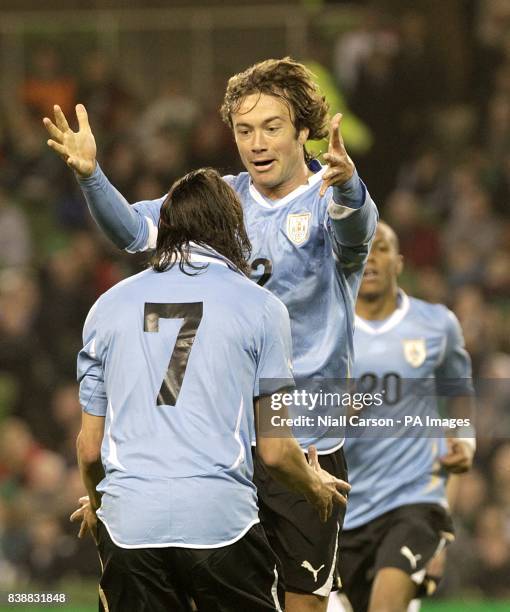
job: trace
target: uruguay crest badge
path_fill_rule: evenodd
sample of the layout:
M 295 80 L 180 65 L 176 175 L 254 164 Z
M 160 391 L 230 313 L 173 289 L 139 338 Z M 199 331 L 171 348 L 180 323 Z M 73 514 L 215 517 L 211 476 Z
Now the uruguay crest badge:
M 298 246 L 300 246 L 308 240 L 310 232 L 310 225 L 311 215 L 310 211 L 305 213 L 289 214 L 287 217 L 287 234 L 291 241 Z
M 404 356 L 406 360 L 412 367 L 416 368 L 422 365 L 426 359 L 427 353 L 426 343 L 424 338 L 420 338 L 422 339 L 402 340 Z

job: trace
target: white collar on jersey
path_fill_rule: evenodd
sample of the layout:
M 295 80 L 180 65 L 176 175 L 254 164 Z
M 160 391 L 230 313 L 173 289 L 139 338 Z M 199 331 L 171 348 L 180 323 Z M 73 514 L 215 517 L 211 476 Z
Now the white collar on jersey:
M 223 266 L 228 267 L 226 263 L 223 261 L 213 257 L 203 255 L 199 255 L 192 252 L 191 251 L 189 259 L 191 263 L 215 263 Z
M 274 209 L 283 206 L 301 195 L 322 180 L 322 176 L 326 170 L 325 166 L 320 170 L 309 177 L 307 183 L 299 186 L 281 199 L 275 202 L 275 204 L 270 204 L 259 192 L 255 187 L 250 176 L 250 181 L 249 192 L 256 202 L 262 206 L 269 209 Z
M 211 247 L 201 246 L 191 241 L 189 242 L 190 248 L 190 255 L 189 259 L 191 263 L 213 263 L 221 265 L 225 267 L 229 267 L 227 258 L 224 258 Z M 176 253 L 176 261 L 180 261 L 180 256 Z M 211 255 L 204 254 L 209 250 L 211 251 Z M 233 264 L 231 264 L 232 268 L 237 269 Z
M 409 311 L 410 301 L 405 292 L 401 289 L 399 289 L 398 295 L 400 299 L 400 303 L 392 314 L 383 325 L 377 328 L 372 327 L 368 322 L 357 315 L 355 317 L 355 327 L 357 327 L 365 332 L 375 335 L 385 333 L 399 324 Z

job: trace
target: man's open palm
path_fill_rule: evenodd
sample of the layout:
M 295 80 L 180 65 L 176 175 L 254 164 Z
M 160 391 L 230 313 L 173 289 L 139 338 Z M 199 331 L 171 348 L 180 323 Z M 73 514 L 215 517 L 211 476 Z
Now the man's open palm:
M 91 175 L 95 169 L 96 159 L 96 143 L 89 124 L 87 112 L 83 105 L 79 104 L 76 107 L 76 112 L 79 128 L 77 132 L 72 131 L 64 114 L 58 105 L 54 106 L 55 123 L 45 116 L 43 122 L 51 137 L 47 142 L 48 146 L 59 154 L 66 163 L 70 167 L 82 177 L 87 177 Z

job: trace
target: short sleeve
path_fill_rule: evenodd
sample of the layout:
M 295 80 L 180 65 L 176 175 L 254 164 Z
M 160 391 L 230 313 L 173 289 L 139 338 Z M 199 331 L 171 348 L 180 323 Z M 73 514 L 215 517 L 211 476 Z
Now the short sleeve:
M 77 378 L 80 385 L 79 390 L 79 399 L 83 410 L 89 414 L 97 416 L 105 416 L 107 411 L 107 400 L 104 379 L 104 374 L 101 355 L 102 351 L 102 345 L 99 332 L 100 305 L 97 301 L 90 311 L 84 324 L 83 337 L 83 347 L 78 355 L 77 366 Z
M 254 397 L 271 394 L 283 388 L 294 386 L 292 367 L 292 346 L 289 314 L 283 303 L 276 297 L 269 295 L 266 304 L 260 332 Z
M 471 359 L 465 347 L 465 343 L 460 323 L 452 311 L 446 309 L 445 324 L 445 331 L 446 341 L 442 361 L 436 369 L 436 377 L 439 394 L 442 395 L 473 394 Z

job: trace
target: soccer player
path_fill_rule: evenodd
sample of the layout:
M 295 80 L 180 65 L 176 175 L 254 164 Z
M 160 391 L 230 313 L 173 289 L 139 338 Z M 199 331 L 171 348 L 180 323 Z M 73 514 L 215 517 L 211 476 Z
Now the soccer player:
M 439 431 L 425 428 L 426 416 L 437 417 L 437 396 L 428 395 L 428 382 L 422 395 L 420 381 L 430 381 L 440 394 L 446 395 L 447 409 L 452 415 L 470 415 L 472 404 L 471 366 L 459 324 L 454 314 L 442 305 L 433 305 L 408 296 L 398 288 L 398 279 L 403 265 L 395 232 L 382 221 L 378 226 L 365 271 L 356 306 L 355 345 L 356 358 L 354 372 L 359 388 L 372 394 L 381 393 L 384 400 L 381 406 L 362 409 L 358 416 L 401 419 L 421 415 L 424 427 L 413 435 L 408 428 L 398 428 L 387 436 L 374 428 L 357 433 L 354 426 L 348 429 L 345 450 L 350 469 L 351 492 L 341 541 L 340 574 L 343 589 L 355 612 L 405 612 L 410 602 L 420 594 L 433 591 L 436 585 L 427 573 L 427 566 L 453 537 L 445 490 L 448 473 L 460 473 L 469 469 L 472 463 L 475 443 L 471 428 L 451 430 L 446 439 L 437 437 Z M 329 609 L 336 610 L 334 596 Z
M 377 210 L 345 149 L 339 129 L 341 114 L 331 119 L 329 148 L 324 157 L 329 166 L 323 167 L 308 155 L 305 146 L 308 139 L 321 139 L 328 134 L 328 108 L 309 71 L 300 63 L 287 58 L 262 62 L 229 79 L 221 111 L 223 118 L 232 129 L 241 159 L 247 171 L 223 178 L 239 195 L 252 248 L 251 266 L 253 279 L 279 297 L 288 308 L 291 321 L 294 369 L 297 380 L 346 379 L 352 370 L 354 305 L 369 247 L 377 222 Z M 256 475 L 262 520 L 274 549 L 282 560 L 286 589 L 286 608 L 291 612 L 323 612 L 333 583 L 339 530 L 343 519 L 342 510 L 338 507 L 326 525 L 322 525 L 302 496 L 289 493 L 270 480 L 256 464 Z M 79 125 L 78 132 L 72 131 L 59 107 L 55 107 L 55 123 L 45 117 L 44 123 L 51 137 L 48 143 L 76 173 L 92 214 L 105 233 L 119 246 L 131 252 L 154 248 L 158 231 L 159 210 L 164 199 L 140 202 L 131 207 L 108 181 L 96 161 L 96 147 L 84 107 L 76 106 Z M 324 468 L 345 481 L 346 471 L 342 448 L 343 434 L 333 427 L 299 439 L 301 446 L 316 445 Z
M 161 208 L 160 230 L 151 269 L 124 280 L 101 296 L 91 310 L 84 326 L 84 347 L 77 358 L 83 419 L 77 445 L 80 470 L 91 501 L 86 516 L 88 528 L 95 534 L 102 565 L 101 598 L 105 610 L 124 612 L 186 610 L 181 593 L 190 594 L 202 611 L 281 610 L 278 598 L 278 563 L 258 519 L 256 489 L 252 479 L 251 441 L 255 433 L 253 400 L 259 396 L 259 380 L 292 381 L 290 323 L 286 309 L 279 299 L 246 278 L 249 243 L 244 227 L 242 206 L 233 191 L 213 169 L 192 172 L 174 184 Z M 319 468 L 315 449 L 310 449 L 311 466 L 293 437 L 258 437 L 257 454 L 275 479 L 306 497 L 323 522 L 328 519 L 334 503 L 346 504 L 343 493 L 350 487 Z

